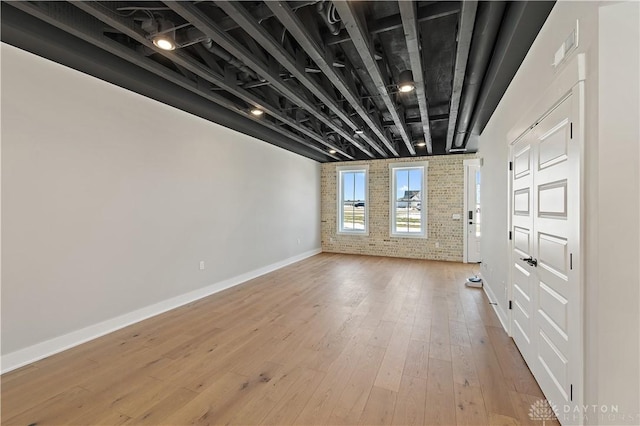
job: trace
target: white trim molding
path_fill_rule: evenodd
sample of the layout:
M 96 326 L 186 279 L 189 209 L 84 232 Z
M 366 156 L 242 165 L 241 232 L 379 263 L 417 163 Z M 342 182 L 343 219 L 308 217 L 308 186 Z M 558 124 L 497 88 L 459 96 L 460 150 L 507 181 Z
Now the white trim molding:
M 317 248 L 300 254 L 231 278 L 204 287 L 154 304 L 101 322 L 4 355 L 0 358 L 0 370 L 2 374 L 100 337 L 123 328 L 227 289 L 281 268 L 321 253 L 322 249 Z
M 428 189 L 428 161 L 414 161 L 412 162 L 399 162 L 389 163 L 389 233 L 390 237 L 399 238 L 416 238 L 427 239 L 428 237 Z M 396 216 L 396 200 L 398 196 L 396 192 L 396 178 L 395 171 L 405 169 L 422 169 L 422 185 L 420 197 L 420 206 L 421 232 L 399 232 L 394 229 L 394 224 Z
M 337 212 L 337 226 L 336 235 L 342 235 L 369 236 L 369 165 L 349 165 L 347 166 L 340 166 L 336 167 L 336 174 L 337 188 L 336 192 Z M 343 172 L 364 172 L 364 229 L 343 229 L 344 205 L 343 199 L 342 176 Z

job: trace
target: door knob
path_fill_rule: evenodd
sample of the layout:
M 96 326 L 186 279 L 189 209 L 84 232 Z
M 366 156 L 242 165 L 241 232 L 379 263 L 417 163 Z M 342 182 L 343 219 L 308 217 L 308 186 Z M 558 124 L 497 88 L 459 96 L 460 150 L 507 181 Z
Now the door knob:
M 522 260 L 528 263 L 530 266 L 537 267 L 537 259 L 533 258 L 531 256 L 527 258 L 519 258 Z

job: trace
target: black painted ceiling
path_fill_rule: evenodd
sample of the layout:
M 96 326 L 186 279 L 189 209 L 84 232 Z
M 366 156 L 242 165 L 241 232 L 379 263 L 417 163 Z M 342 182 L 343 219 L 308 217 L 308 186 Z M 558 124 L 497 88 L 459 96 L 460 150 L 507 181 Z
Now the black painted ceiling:
M 2 37 L 3 41 L 316 160 L 329 161 L 473 152 L 477 148 L 469 137 L 482 131 L 555 2 L 436 2 L 402 1 L 229 1 L 31 2 L 2 2 Z M 416 89 L 407 93 L 400 93 L 398 85 L 405 71 L 411 71 Z M 154 46 L 153 39 L 161 35 L 175 41 L 177 48 L 169 52 Z M 265 112 L 259 117 L 250 113 L 254 108 Z

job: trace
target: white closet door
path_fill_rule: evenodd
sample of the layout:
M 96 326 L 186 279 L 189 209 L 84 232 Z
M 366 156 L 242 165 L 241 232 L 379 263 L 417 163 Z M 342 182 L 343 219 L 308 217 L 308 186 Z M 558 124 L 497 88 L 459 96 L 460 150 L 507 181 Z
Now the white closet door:
M 581 303 L 580 276 L 574 265 L 580 241 L 580 144 L 573 139 L 578 93 L 577 89 L 547 115 L 512 147 L 513 172 L 512 176 L 513 202 L 512 218 L 513 230 L 512 259 L 512 336 L 541 387 L 547 399 L 562 412 L 565 406 L 572 406 L 574 399 L 574 384 L 581 375 L 577 370 L 581 367 L 580 339 L 581 327 Z M 568 424 L 574 421 L 564 419 Z

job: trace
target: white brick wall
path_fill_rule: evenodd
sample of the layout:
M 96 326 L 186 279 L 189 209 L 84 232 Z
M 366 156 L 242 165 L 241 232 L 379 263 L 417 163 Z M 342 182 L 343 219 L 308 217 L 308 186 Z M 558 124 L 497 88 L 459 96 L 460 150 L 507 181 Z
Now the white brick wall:
M 330 252 L 454 261 L 463 261 L 463 221 L 451 219 L 455 212 L 463 217 L 464 175 L 463 160 L 476 157 L 472 154 L 466 155 L 456 155 L 360 161 L 345 163 L 324 163 L 321 169 L 321 218 L 322 222 L 321 233 L 323 251 Z M 427 182 L 428 190 L 428 239 L 389 237 L 389 163 L 403 161 L 412 162 L 425 160 L 429 162 Z M 337 235 L 336 167 L 346 164 L 350 165 L 369 164 L 369 236 L 345 235 Z M 434 248 L 437 241 L 440 248 Z

